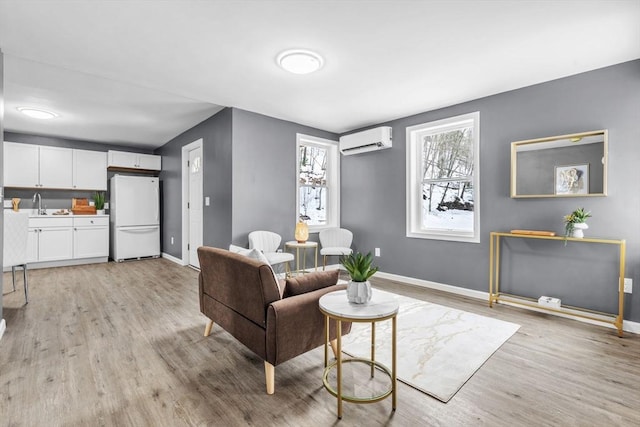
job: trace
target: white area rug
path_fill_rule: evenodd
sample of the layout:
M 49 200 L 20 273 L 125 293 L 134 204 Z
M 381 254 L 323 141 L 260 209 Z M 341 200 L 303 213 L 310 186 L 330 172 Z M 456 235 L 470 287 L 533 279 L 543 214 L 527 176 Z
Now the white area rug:
M 444 402 L 448 402 L 464 384 L 485 362 L 491 355 L 519 329 L 519 325 L 467 312 L 374 289 L 373 293 L 383 293 L 398 300 L 400 306 L 397 322 L 397 376 L 399 380 Z M 369 357 L 371 342 L 371 323 L 353 323 L 351 333 L 343 338 L 343 351 L 353 357 Z M 391 368 L 391 321 L 376 322 L 376 360 Z

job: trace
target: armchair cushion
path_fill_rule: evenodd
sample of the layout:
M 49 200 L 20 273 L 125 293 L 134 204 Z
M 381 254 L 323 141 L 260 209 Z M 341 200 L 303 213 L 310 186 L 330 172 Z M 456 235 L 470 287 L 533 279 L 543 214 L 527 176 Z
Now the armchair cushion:
M 315 272 L 287 279 L 285 285 L 283 296 L 285 298 L 310 292 L 330 286 L 336 285 L 339 277 L 339 270 Z
M 244 248 L 231 244 L 228 251 L 240 254 L 264 263 L 268 265 L 273 275 L 275 281 L 278 286 L 280 295 L 284 294 L 283 293 L 283 287 L 280 281 L 275 273 L 271 264 L 263 252 L 255 248 L 249 249 Z

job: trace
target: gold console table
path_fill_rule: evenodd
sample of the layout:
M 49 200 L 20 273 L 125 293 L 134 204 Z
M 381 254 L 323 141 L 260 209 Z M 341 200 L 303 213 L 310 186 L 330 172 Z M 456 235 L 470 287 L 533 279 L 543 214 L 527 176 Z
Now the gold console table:
M 612 324 L 617 328 L 618 334 L 622 338 L 623 332 L 624 298 L 625 258 L 626 248 L 626 240 L 590 238 L 566 238 L 567 241 L 573 242 L 607 244 L 619 246 L 619 269 L 618 292 L 618 313 L 614 314 L 601 312 L 578 307 L 564 306 L 558 308 L 539 305 L 535 299 L 500 292 L 499 284 L 500 274 L 500 238 L 517 238 L 532 239 L 553 240 L 561 242 L 565 242 L 565 237 L 557 236 L 547 236 L 524 234 L 518 234 L 506 232 L 490 232 L 490 261 L 489 284 L 489 306 L 492 307 L 494 302 L 497 303 L 501 301 L 569 315 Z

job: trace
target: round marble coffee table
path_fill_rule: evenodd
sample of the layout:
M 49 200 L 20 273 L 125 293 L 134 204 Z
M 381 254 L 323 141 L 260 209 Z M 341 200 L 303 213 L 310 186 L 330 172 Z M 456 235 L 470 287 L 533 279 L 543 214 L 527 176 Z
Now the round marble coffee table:
M 319 307 L 325 318 L 325 337 L 323 385 L 333 395 L 337 397 L 338 419 L 342 419 L 342 401 L 357 403 L 371 403 L 380 401 L 391 395 L 392 399 L 392 410 L 396 410 L 396 393 L 397 389 L 396 372 L 396 318 L 399 308 L 398 302 L 373 291 L 372 299 L 368 303 L 362 304 L 349 303 L 345 290 L 328 293 L 321 297 L 319 301 Z M 368 397 L 360 397 L 344 395 L 342 381 L 342 365 L 349 362 L 369 364 L 371 378 L 373 378 L 376 368 L 388 375 L 391 381 L 391 385 L 389 389 L 379 395 Z M 370 358 L 351 358 L 343 360 L 342 353 L 342 322 L 362 322 L 371 323 L 371 353 Z M 391 369 L 375 360 L 375 322 L 392 319 L 392 364 Z M 336 361 L 330 364 L 328 362 L 329 324 L 331 318 L 336 321 L 337 333 Z M 335 367 L 337 371 L 337 385 L 335 389 L 329 384 L 328 376 L 330 372 Z

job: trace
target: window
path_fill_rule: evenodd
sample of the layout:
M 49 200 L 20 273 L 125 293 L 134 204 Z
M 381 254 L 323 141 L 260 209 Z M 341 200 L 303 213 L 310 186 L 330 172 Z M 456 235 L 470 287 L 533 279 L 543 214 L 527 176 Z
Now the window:
M 407 237 L 473 242 L 479 242 L 479 116 L 479 111 L 468 114 L 414 126 L 407 128 Z
M 297 210 L 296 214 L 298 219 L 303 219 L 308 224 L 310 231 L 318 231 L 324 228 L 333 227 L 339 227 L 339 155 L 337 142 L 310 136 L 298 134 L 297 139 Z

